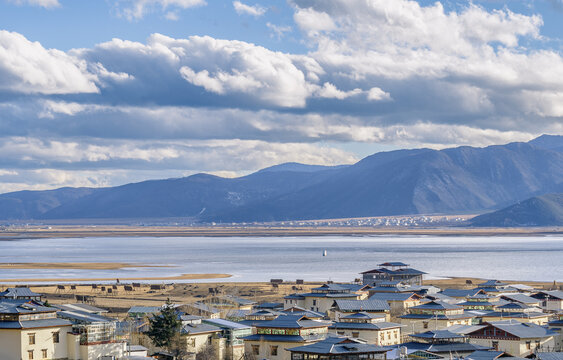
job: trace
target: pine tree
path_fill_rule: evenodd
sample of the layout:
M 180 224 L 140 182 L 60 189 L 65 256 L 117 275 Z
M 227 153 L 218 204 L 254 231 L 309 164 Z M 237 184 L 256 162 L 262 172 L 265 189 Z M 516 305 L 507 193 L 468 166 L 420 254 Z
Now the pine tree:
M 153 317 L 149 319 L 149 330 L 145 333 L 151 340 L 155 346 L 169 350 L 171 350 L 175 338 L 181 327 L 181 322 L 178 318 L 178 316 L 169 299 L 168 298 L 166 304 L 162 309 L 159 314 L 154 315 Z

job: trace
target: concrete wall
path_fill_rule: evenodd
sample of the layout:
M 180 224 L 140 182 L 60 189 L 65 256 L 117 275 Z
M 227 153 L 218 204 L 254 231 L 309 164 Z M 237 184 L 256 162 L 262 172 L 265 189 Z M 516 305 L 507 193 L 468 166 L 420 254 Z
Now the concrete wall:
M 14 360 L 27 359 L 21 356 L 21 341 L 20 330 L 0 330 L 0 359 L 10 360 Z
M 123 357 L 126 353 L 126 342 L 120 342 L 118 343 L 111 343 L 91 345 L 80 345 L 80 360 L 97 360 L 103 356 L 108 356 Z
M 355 337 L 354 335 L 358 333 L 358 338 L 365 340 L 370 344 L 381 346 L 395 345 L 401 343 L 401 338 L 400 329 L 396 328 L 397 329 L 387 329 L 378 331 L 376 330 L 364 330 L 342 329 L 330 329 L 330 332 L 334 334 L 347 336 L 348 337 Z
M 305 345 L 305 343 L 285 342 L 254 341 L 245 341 L 245 351 L 249 354 L 254 354 L 252 349 L 252 345 L 259 346 L 259 354 L 254 356 L 258 359 L 281 360 L 291 360 L 291 352 L 284 350 L 291 348 Z M 271 355 L 271 346 L 278 346 L 278 350 L 276 356 Z
M 493 342 L 498 341 L 498 350 L 503 351 L 515 357 L 526 357 L 531 354 L 535 351 L 537 346 L 535 341 L 540 341 L 540 346 L 542 349 L 553 348 L 555 343 L 553 337 L 549 337 L 544 339 L 530 339 L 512 340 L 494 339 L 474 338 L 470 338 L 469 342 L 473 344 L 491 347 L 493 347 Z M 526 341 L 530 341 L 530 349 L 527 348 Z

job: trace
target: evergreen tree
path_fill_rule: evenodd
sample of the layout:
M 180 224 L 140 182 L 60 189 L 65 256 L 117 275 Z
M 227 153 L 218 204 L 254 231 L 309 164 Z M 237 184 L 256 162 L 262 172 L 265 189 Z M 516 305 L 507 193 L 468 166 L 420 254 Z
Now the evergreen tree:
M 166 304 L 162 309 L 159 314 L 154 315 L 153 317 L 149 319 L 149 330 L 145 333 L 151 340 L 155 346 L 171 350 L 174 344 L 174 340 L 181 327 L 181 321 L 177 318 L 179 317 L 168 298 Z

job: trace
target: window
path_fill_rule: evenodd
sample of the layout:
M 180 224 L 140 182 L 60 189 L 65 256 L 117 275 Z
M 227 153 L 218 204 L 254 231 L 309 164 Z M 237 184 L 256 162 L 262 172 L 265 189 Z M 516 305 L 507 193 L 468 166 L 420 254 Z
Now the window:
M 35 343 L 35 333 L 31 333 L 33 334 L 28 334 L 29 341 L 29 345 L 34 345 Z
M 496 351 L 498 351 L 499 347 L 499 342 L 497 341 L 492 341 L 492 348 Z
M 33 360 L 34 358 L 34 351 L 32 350 L 28 350 L 28 358 L 29 360 Z
M 259 355 L 259 345 L 252 345 L 251 348 L 252 346 L 252 351 L 253 355 Z
M 337 331 L 337 334 L 339 335 L 343 335 L 346 333 L 343 331 Z
M 313 306 L 316 306 L 317 304 L 317 300 L 314 299 L 313 302 Z
M 48 349 L 43 349 L 41 350 L 42 352 L 42 358 L 45 359 L 48 357 L 47 350 Z
M 277 356 L 278 354 L 278 346 L 270 346 L 270 355 L 273 356 Z
M 530 341 L 526 341 L 526 349 L 529 350 L 531 349 L 531 343 Z
M 355 338 L 359 338 L 359 332 L 352 332 L 352 337 Z
M 59 343 L 59 332 L 54 332 L 52 333 L 53 337 L 53 343 Z
M 428 329 L 428 322 L 423 322 L 423 327 L 424 329 Z
M 536 340 L 535 345 L 536 348 L 539 348 L 541 345 L 540 341 L 538 340 Z

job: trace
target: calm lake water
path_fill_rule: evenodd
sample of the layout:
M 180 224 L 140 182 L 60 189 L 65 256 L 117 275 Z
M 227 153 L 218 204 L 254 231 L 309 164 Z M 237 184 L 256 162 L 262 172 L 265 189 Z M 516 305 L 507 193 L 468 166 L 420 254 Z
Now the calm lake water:
M 252 238 L 240 237 L 210 238 L 151 238 L 139 237 L 125 238 L 117 237 L 64 239 L 60 238 L 10 241 L 0 241 L 0 262 L 123 262 L 174 266 L 166 268 L 132 268 L 121 270 L 10 270 L 0 269 L 0 279 L 76 277 L 85 278 L 109 278 L 171 276 L 187 273 L 226 273 L 234 275 L 229 279 L 219 281 L 269 281 L 272 277 L 287 280 L 304 279 L 308 281 L 351 281 L 359 276 L 360 272 L 375 268 L 377 264 L 387 261 L 401 261 L 428 273 L 427 277 L 463 276 L 511 280 L 563 281 L 563 236 L 527 237 L 479 237 L 371 236 L 367 237 L 283 237 Z M 328 256 L 322 256 L 325 249 Z

